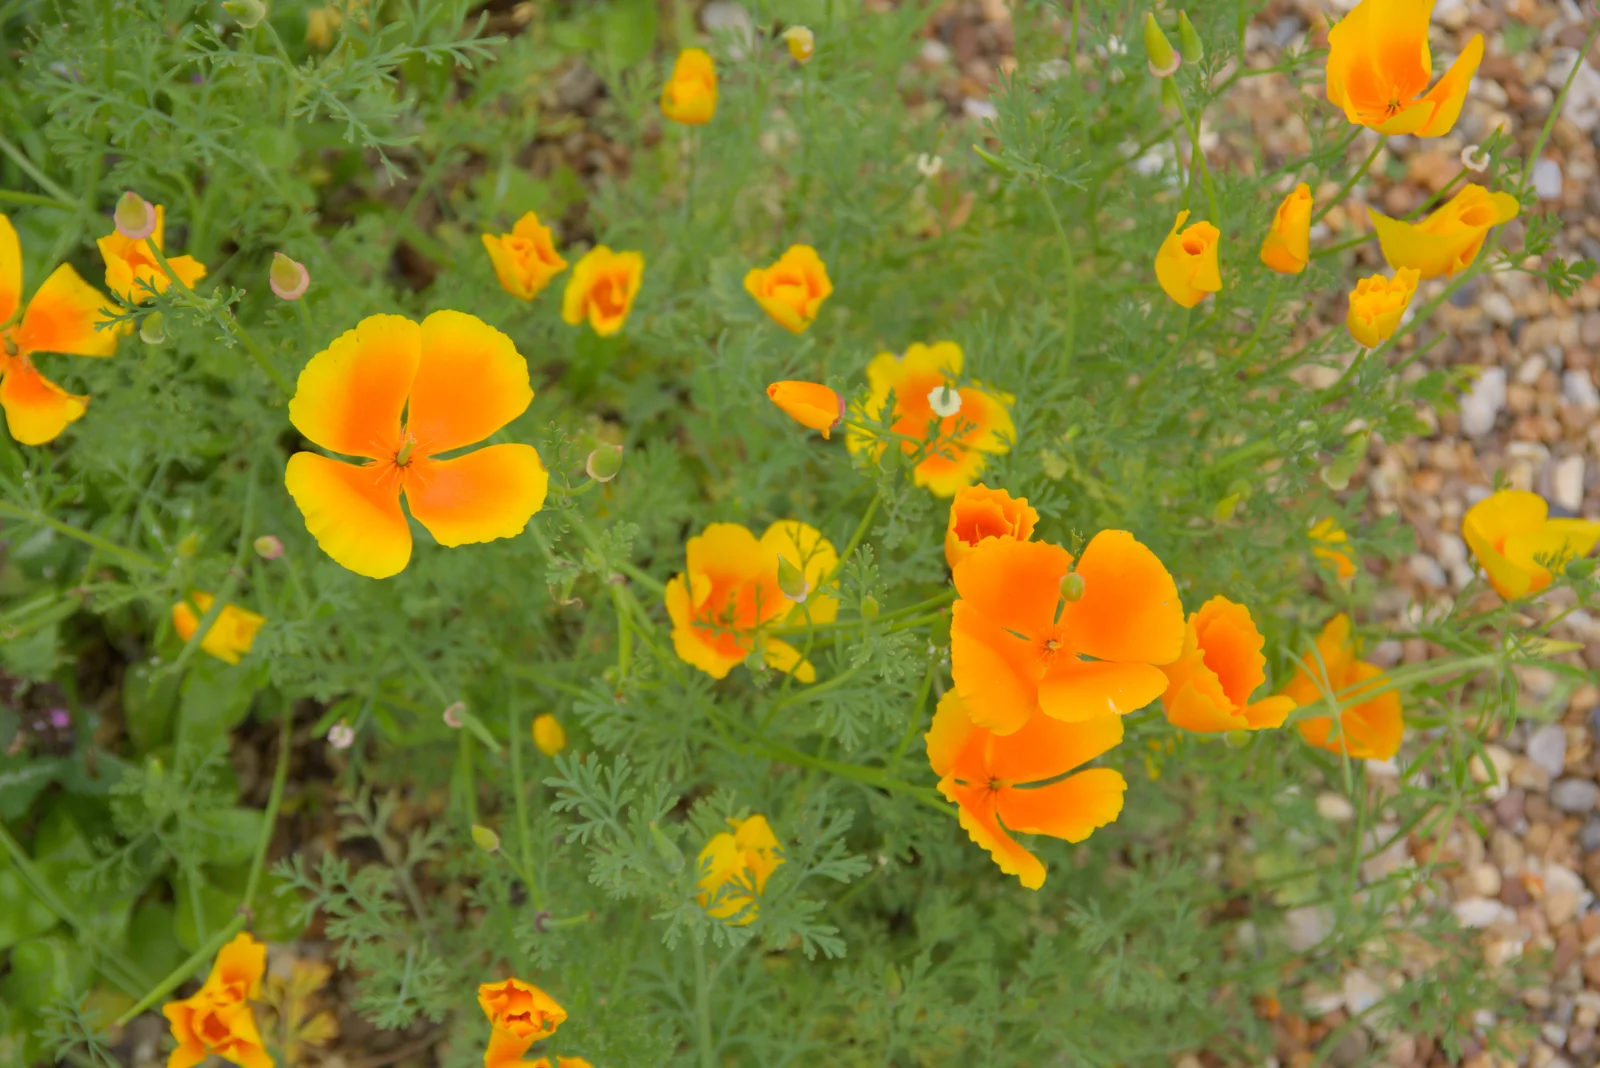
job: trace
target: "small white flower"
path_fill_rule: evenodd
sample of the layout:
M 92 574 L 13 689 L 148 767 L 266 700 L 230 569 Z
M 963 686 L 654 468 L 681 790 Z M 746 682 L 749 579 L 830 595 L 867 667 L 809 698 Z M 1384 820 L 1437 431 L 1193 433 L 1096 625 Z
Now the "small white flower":
M 934 388 L 928 395 L 928 402 L 934 413 L 940 417 L 945 418 L 956 415 L 961 410 L 962 402 L 960 392 L 949 385 L 945 384 Z
M 935 154 L 919 153 L 916 163 L 917 169 L 922 176 L 930 179 L 941 173 L 943 165 L 942 157 Z
M 1463 148 L 1460 157 L 1463 166 L 1475 172 L 1483 172 L 1489 164 L 1489 155 L 1483 151 L 1479 145 L 1473 144 Z
M 336 750 L 348 749 L 353 743 L 355 739 L 355 732 L 347 723 L 342 720 L 330 727 L 327 737 L 329 744 Z

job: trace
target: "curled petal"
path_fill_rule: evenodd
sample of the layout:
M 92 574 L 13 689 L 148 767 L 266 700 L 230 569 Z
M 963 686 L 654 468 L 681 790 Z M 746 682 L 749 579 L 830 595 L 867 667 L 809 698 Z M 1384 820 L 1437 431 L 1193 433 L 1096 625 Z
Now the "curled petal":
M 549 476 L 534 447 L 523 444 L 500 444 L 483 448 L 449 460 L 414 460 L 406 472 L 403 489 L 412 514 L 441 545 L 450 547 L 518 536 L 545 501 Z

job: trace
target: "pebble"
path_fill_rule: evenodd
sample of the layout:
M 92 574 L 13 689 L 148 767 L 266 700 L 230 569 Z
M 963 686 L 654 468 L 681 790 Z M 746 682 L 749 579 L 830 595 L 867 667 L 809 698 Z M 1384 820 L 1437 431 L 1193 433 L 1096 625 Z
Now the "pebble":
M 1581 849 L 1586 853 L 1600 849 L 1600 817 L 1591 816 L 1579 833 L 1578 841 Z
M 1475 782 L 1488 785 L 1486 794 L 1490 801 L 1497 801 L 1506 796 L 1508 789 L 1508 779 L 1516 758 L 1502 746 L 1492 744 L 1486 746 L 1482 756 L 1476 755 L 1469 761 L 1469 772 Z M 1485 763 L 1484 756 L 1489 759 Z
M 1496 291 L 1490 291 L 1484 295 L 1480 302 L 1480 307 L 1483 312 L 1491 321 L 1500 326 L 1509 327 L 1514 323 L 1516 316 L 1514 308 L 1509 298 L 1503 293 Z
M 1597 389 L 1589 372 L 1584 370 L 1570 369 L 1564 372 L 1562 378 L 1562 395 L 1565 402 L 1587 412 L 1600 411 L 1600 389 Z
M 1351 802 L 1345 796 L 1331 792 L 1325 792 L 1318 795 L 1315 803 L 1318 814 L 1323 818 L 1333 822 L 1346 822 L 1353 818 L 1355 811 Z
M 1333 911 L 1325 906 L 1302 906 L 1285 911 L 1284 918 L 1287 926 L 1286 941 L 1289 948 L 1296 952 L 1303 952 L 1312 948 L 1328 937 L 1334 929 L 1335 919 Z
M 1568 513 L 1575 515 L 1583 508 L 1584 492 L 1585 458 L 1581 455 L 1571 455 L 1556 461 L 1550 471 L 1550 495 L 1553 502 Z
M 1534 188 L 1540 199 L 1549 200 L 1558 199 L 1563 193 L 1563 177 L 1561 165 L 1550 158 L 1542 158 L 1535 163 L 1532 174 Z
M 1361 970 L 1353 970 L 1344 977 L 1342 985 L 1343 1001 L 1346 1011 L 1353 1016 L 1361 1014 L 1381 1000 L 1387 992 L 1381 985 Z
M 1509 908 L 1497 900 L 1486 898 L 1469 898 L 1455 902 L 1451 909 L 1461 926 L 1468 928 L 1484 928 L 1502 919 L 1514 919 L 1515 915 Z
M 1409 566 L 1412 573 L 1423 585 L 1431 589 L 1441 589 L 1449 585 L 1449 578 L 1445 570 L 1437 560 L 1425 554 L 1417 553 L 1410 558 Z
M 1593 811 L 1600 798 L 1600 786 L 1591 780 L 1572 778 L 1565 778 L 1556 782 L 1550 792 L 1550 801 L 1557 808 L 1565 812 L 1581 814 Z
M 755 29 L 751 14 L 743 5 L 732 0 L 711 0 L 700 12 L 702 25 L 708 33 L 715 35 L 719 31 L 727 33 L 733 39 L 729 54 L 736 59 L 742 59 L 755 40 Z
M 1567 740 L 1564 728 L 1559 724 L 1545 724 L 1532 733 L 1528 739 L 1526 747 L 1526 756 L 1553 778 L 1562 774 L 1567 752 Z
M 1507 400 L 1507 377 L 1505 369 L 1500 367 L 1491 367 L 1484 370 L 1475 381 L 1470 390 L 1461 397 L 1459 414 L 1461 431 L 1469 437 L 1478 438 L 1485 436 L 1493 429 L 1497 417 L 1504 408 Z

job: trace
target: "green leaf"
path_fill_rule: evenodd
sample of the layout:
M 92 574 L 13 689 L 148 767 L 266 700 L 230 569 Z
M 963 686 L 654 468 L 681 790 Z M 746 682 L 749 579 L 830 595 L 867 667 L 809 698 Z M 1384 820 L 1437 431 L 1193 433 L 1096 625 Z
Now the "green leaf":
M 146 902 L 134 912 L 128 928 L 126 944 L 127 956 L 141 965 L 147 974 L 166 975 L 182 961 L 186 954 L 175 933 L 175 911 L 171 904 L 164 902 Z
M 223 868 L 248 862 L 252 858 L 255 844 L 260 834 L 264 814 L 259 810 L 237 807 L 232 807 L 199 812 L 196 821 L 203 835 L 200 844 L 204 861 Z
M 65 758 L 38 758 L 0 755 L 0 822 L 19 819 L 28 809 L 35 797 L 61 774 L 68 762 Z
M 4 855 L 0 853 L 0 950 L 49 931 L 58 921 L 54 914 L 30 889 L 19 873 Z
M 257 670 L 230 666 L 204 654 L 189 669 L 181 688 L 178 735 L 180 749 L 204 747 L 220 740 L 247 715 L 261 678 Z
M 123 704 L 125 723 L 138 753 L 143 754 L 171 740 L 177 711 L 181 679 L 169 673 L 163 674 L 153 671 L 147 663 L 139 663 L 126 672 L 123 683 Z
M 10 957 L 10 973 L 0 981 L 0 1000 L 12 1006 L 36 1011 L 48 1003 L 87 988 L 90 975 L 89 956 L 64 933 L 24 940 L 12 949 Z
M 649 56 L 655 45 L 658 29 L 658 17 L 655 0 L 615 0 L 601 19 L 601 44 L 607 65 L 613 70 L 622 70 L 633 66 Z

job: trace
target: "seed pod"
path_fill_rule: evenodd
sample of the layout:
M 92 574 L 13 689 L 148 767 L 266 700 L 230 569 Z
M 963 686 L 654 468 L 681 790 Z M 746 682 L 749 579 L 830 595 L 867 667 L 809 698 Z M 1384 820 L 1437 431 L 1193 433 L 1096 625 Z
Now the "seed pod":
M 491 829 L 481 825 L 473 824 L 470 833 L 475 845 L 487 852 L 492 853 L 498 851 L 501 843 L 498 834 Z
M 164 326 L 164 315 L 157 310 L 145 316 L 139 320 L 139 334 L 141 341 L 149 345 L 158 345 L 163 343 L 168 339 Z
M 1179 49 L 1184 60 L 1196 64 L 1202 60 L 1204 53 L 1202 42 L 1196 30 L 1185 11 L 1179 10 Z
M 280 539 L 272 535 L 262 535 L 253 540 L 253 548 L 262 559 L 269 561 L 280 558 L 284 553 L 284 547 Z
M 1086 584 L 1082 575 L 1076 572 L 1071 572 L 1060 579 L 1060 591 L 1063 598 L 1070 602 L 1076 602 L 1082 599 L 1086 590 Z
M 780 554 L 777 575 L 780 590 L 786 598 L 797 604 L 805 602 L 810 590 L 810 584 L 801 569 Z
M 269 272 L 269 285 L 273 292 L 282 299 L 290 301 L 298 300 L 308 289 L 310 282 L 310 275 L 304 265 L 280 252 L 275 252 Z
M 863 618 L 869 619 L 876 619 L 880 612 L 880 604 L 874 596 L 868 595 L 861 600 L 860 607 L 860 611 Z
M 602 483 L 608 482 L 615 478 L 620 470 L 624 450 L 622 446 L 603 443 L 590 452 L 586 460 L 585 471 L 589 478 Z

